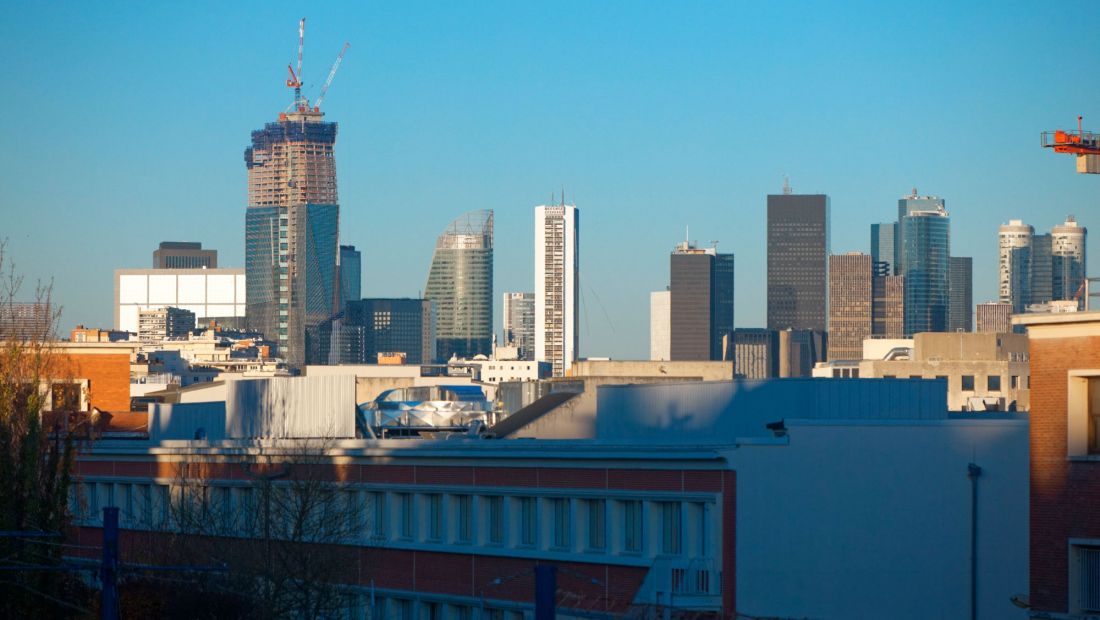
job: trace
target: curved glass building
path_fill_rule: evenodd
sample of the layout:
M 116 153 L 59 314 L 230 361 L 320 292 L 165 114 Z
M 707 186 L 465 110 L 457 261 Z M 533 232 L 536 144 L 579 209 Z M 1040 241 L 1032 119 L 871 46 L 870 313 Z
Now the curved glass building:
M 479 354 L 492 355 L 493 287 L 493 210 L 480 210 L 465 213 L 450 224 L 437 240 L 425 290 L 425 298 L 433 303 L 436 316 L 436 356 L 439 361 L 446 361 L 452 357 L 469 358 Z
M 910 210 L 907 215 L 901 218 L 899 229 L 902 240 L 901 264 L 905 270 L 904 331 L 907 336 L 918 333 L 947 331 L 949 302 L 950 236 L 950 220 L 941 199 L 930 198 L 929 201 L 939 201 L 926 210 Z

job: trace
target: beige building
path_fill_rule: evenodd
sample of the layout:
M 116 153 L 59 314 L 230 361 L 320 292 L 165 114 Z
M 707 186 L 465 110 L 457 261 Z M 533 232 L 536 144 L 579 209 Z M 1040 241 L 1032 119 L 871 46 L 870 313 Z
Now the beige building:
M 904 329 L 904 279 L 900 276 L 882 276 L 874 274 L 871 255 L 853 252 L 842 255 L 829 256 L 829 324 L 828 361 L 861 359 L 863 340 L 873 335 L 891 338 L 902 337 Z
M 908 359 L 865 360 L 859 363 L 859 378 L 908 378 L 943 379 L 947 381 L 949 410 L 958 411 L 1009 410 L 1027 411 L 1029 407 L 1029 360 L 1028 337 L 1022 334 L 1004 333 L 920 333 L 915 335 L 913 349 Z
M 982 333 L 1003 333 L 1012 331 L 1011 316 L 1013 312 L 1013 305 L 1009 302 L 988 302 L 976 305 L 976 331 Z
M 733 376 L 733 361 L 658 361 L 636 360 L 579 360 L 574 362 L 567 377 L 670 377 L 708 381 L 730 380 Z

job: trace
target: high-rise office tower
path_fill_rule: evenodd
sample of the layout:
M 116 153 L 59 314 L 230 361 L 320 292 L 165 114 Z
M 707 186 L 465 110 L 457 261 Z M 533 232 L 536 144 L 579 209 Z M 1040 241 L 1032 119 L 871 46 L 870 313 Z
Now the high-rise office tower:
M 884 276 L 897 275 L 896 265 L 897 261 L 896 244 L 897 222 L 871 224 L 871 257 L 875 274 Z
M 259 330 L 277 345 L 277 352 L 292 368 L 307 363 L 328 363 L 329 359 L 306 359 L 312 357 L 324 358 L 328 350 L 325 341 L 331 338 L 331 321 L 339 303 L 339 286 L 337 268 L 339 210 L 334 152 L 338 124 L 323 121 L 323 112 L 306 107 L 280 115 L 279 119 L 252 133 L 252 145 L 243 153 L 248 172 L 248 207 L 246 213 L 245 252 L 247 320 L 250 327 Z
M 904 213 L 899 220 L 899 237 L 901 244 L 899 255 L 900 272 L 905 278 L 905 334 L 910 335 L 923 332 L 942 332 L 948 329 L 949 290 L 950 220 L 942 199 L 928 196 L 917 196 L 913 195 L 899 200 L 899 214 Z
M 1051 233 L 1045 234 L 1036 234 L 1032 236 L 1031 245 L 1031 259 L 1030 304 L 1042 304 L 1050 302 L 1053 298 L 1053 286 L 1052 239 Z
M 714 248 L 698 249 L 686 241 L 677 246 L 670 258 L 670 360 L 713 360 L 732 359 L 732 344 L 730 338 L 734 328 L 734 254 L 718 254 Z
M 842 255 L 829 256 L 829 330 L 827 354 L 829 360 L 861 360 L 863 340 L 874 335 L 892 338 L 903 336 L 904 311 L 904 279 L 899 276 L 883 276 L 875 274 L 873 257 L 856 251 Z
M 576 323 L 579 306 L 579 211 L 575 205 L 565 205 L 564 198 L 561 205 L 535 207 L 535 289 L 536 303 L 535 320 L 536 360 L 551 363 L 554 377 L 565 376 L 577 356 L 579 343 Z
M 492 354 L 493 314 L 493 230 L 494 218 L 492 209 L 466 212 L 451 223 L 437 239 L 425 290 L 425 298 L 433 302 L 436 321 L 436 360 L 445 361 L 452 357 L 467 358 Z
M 1052 298 L 1056 300 L 1073 300 L 1086 279 L 1086 228 L 1079 225 L 1071 214 L 1063 224 L 1053 227 L 1051 232 L 1052 276 Z M 1079 298 L 1079 307 L 1083 307 L 1084 297 L 1082 294 Z
M 965 332 L 972 331 L 973 322 L 972 318 L 973 310 L 973 262 L 971 257 L 949 257 L 949 295 L 948 330 L 954 332 L 960 331 Z
M 354 246 L 342 244 L 339 248 L 340 264 L 340 286 L 341 308 L 345 306 L 347 302 L 361 299 L 361 284 L 362 280 L 361 261 L 361 254 Z
M 404 354 L 406 364 L 429 364 L 435 356 L 435 327 L 432 311 L 432 302 L 425 299 L 385 299 L 369 298 L 349 301 L 344 312 L 343 330 L 344 338 L 341 350 L 341 363 L 376 364 L 380 353 Z
M 897 261 L 894 269 L 895 275 L 905 275 L 906 267 L 904 263 L 905 255 L 904 251 L 905 247 L 904 232 L 902 225 L 903 218 L 915 212 L 946 212 L 944 199 L 933 196 L 919 196 L 917 188 L 913 188 L 912 193 L 899 199 L 898 204 L 898 211 L 897 228 L 895 238 L 895 254 Z
M 158 249 L 153 252 L 154 269 L 178 269 L 205 268 L 210 269 L 217 268 L 217 250 L 209 249 L 204 250 L 200 242 L 178 242 L 166 241 L 160 243 Z
M 669 290 L 655 291 L 650 293 L 650 361 L 670 361 L 671 338 L 670 329 L 671 320 L 670 315 L 670 302 L 671 294 Z
M 503 320 L 503 344 L 518 348 L 519 360 L 533 360 L 535 351 L 535 294 L 531 292 L 504 292 L 502 312 Z
M 771 329 L 803 329 L 822 331 L 826 329 L 827 307 L 827 259 L 829 244 L 829 198 L 824 195 L 800 195 L 786 193 L 767 196 L 767 326 Z
M 1026 306 L 1032 302 L 1031 285 L 1033 272 L 1032 257 L 1032 240 L 1034 233 L 1033 227 L 1024 223 L 1020 220 L 1010 220 L 1008 224 L 1001 225 L 998 230 L 999 260 L 998 264 L 999 286 L 999 302 L 1011 304 L 1013 313 L 1023 312 Z

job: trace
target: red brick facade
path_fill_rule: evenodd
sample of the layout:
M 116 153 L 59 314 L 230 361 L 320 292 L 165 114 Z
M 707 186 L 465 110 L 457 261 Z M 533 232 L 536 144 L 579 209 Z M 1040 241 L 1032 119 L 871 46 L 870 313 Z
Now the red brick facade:
M 1067 451 L 1068 372 L 1074 369 L 1100 369 L 1100 336 L 1030 338 L 1031 409 L 1030 414 L 1030 602 L 1035 611 L 1066 612 L 1069 605 L 1069 540 L 1073 538 L 1100 538 L 1100 463 L 1068 459 Z M 1054 326 L 1040 328 L 1053 331 Z

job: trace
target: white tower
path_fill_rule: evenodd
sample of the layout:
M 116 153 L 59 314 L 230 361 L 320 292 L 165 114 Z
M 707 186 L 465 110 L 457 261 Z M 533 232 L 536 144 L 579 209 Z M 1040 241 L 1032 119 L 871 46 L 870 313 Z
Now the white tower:
M 1032 226 L 1025 224 L 1020 220 L 1010 220 L 1008 224 L 1000 225 L 998 232 L 999 258 L 999 302 L 1011 304 L 1013 313 L 1022 313 L 1031 301 L 1032 241 L 1034 230 Z
M 565 376 L 578 353 L 578 334 L 576 328 L 576 319 L 578 312 L 579 254 L 578 249 L 579 211 L 575 205 L 566 205 L 563 200 L 561 205 L 535 207 L 535 359 L 552 363 L 554 377 Z

